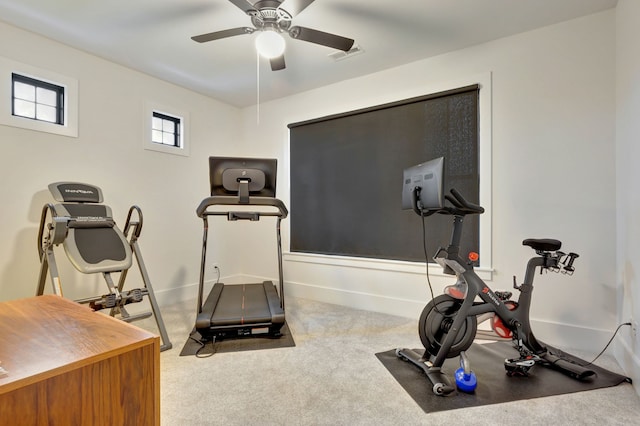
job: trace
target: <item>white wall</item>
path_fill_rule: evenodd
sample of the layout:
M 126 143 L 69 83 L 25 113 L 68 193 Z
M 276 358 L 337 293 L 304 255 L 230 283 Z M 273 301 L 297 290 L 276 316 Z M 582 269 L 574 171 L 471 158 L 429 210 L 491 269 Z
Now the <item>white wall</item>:
M 48 183 L 64 180 L 92 183 L 102 188 L 106 203 L 112 207 L 115 219 L 122 227 L 129 207 L 135 203 L 143 209 L 144 223 L 140 245 L 149 274 L 160 301 L 172 301 L 178 298 L 195 298 L 199 269 L 202 225 L 195 213 L 196 206 L 208 193 L 208 155 L 235 155 L 240 137 L 241 117 L 238 109 L 8 25 L 0 24 L 0 56 L 77 79 L 79 87 L 79 138 L 71 138 L 0 125 L 0 197 L 2 201 L 0 227 L 0 301 L 35 295 L 39 265 L 36 242 L 41 209 L 44 204 L 53 201 L 47 189 Z M 189 113 L 191 156 L 185 157 L 143 150 L 143 111 L 147 100 Z M 70 267 L 65 255 L 59 250 L 58 260 L 65 295 L 74 298 L 107 293 L 101 277 L 80 276 Z M 229 257 L 228 272 L 239 269 L 239 263 Z M 132 271 L 129 278 L 133 287 L 139 279 L 138 271 Z M 220 248 L 212 250 L 221 262 L 227 257 Z M 52 291 L 47 280 L 47 293 Z
M 616 26 L 617 30 L 616 59 L 617 70 L 616 77 L 616 146 L 617 198 L 617 298 L 618 322 L 622 323 L 633 319 L 637 323 L 640 318 L 640 209 L 640 192 L 637 187 L 637 182 L 640 177 L 637 160 L 640 155 L 640 146 L 638 142 L 640 131 L 640 59 L 638 55 L 637 42 L 640 37 L 640 3 L 633 0 L 620 0 L 616 10 Z M 631 333 L 629 326 L 620 330 L 616 354 L 618 360 L 632 378 L 639 393 L 640 389 L 637 384 L 640 380 L 640 337 Z
M 286 124 L 442 90 L 491 72 L 492 78 L 492 173 L 484 173 L 482 179 L 491 179 L 492 205 L 492 254 L 494 273 L 493 288 L 510 288 L 514 273 L 521 281 L 530 250 L 520 244 L 527 237 L 562 239 L 564 250 L 578 252 L 577 272 L 571 277 L 549 274 L 538 278 L 532 314 L 539 337 L 548 342 L 597 351 L 604 346 L 617 322 L 615 267 L 615 173 L 614 167 L 615 109 L 615 14 L 612 10 L 443 55 L 261 105 L 258 124 L 255 107 L 243 109 L 246 151 L 258 150 L 275 153 L 286 165 L 288 145 Z M 348 262 L 310 263 L 294 261 L 297 256 L 286 256 L 285 279 L 290 294 L 402 315 L 416 317 L 429 298 L 423 267 L 408 268 L 383 262 Z M 267 261 L 252 260 L 243 265 L 243 272 L 257 276 L 276 276 Z M 280 170 L 280 197 L 288 201 L 288 169 Z M 432 281 L 437 295 L 452 279 L 436 277 Z

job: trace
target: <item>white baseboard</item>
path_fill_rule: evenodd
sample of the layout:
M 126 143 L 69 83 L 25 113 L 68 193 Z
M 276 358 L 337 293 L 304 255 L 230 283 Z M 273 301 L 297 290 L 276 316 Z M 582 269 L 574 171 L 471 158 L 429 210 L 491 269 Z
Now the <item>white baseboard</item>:
M 309 299 L 358 309 L 371 311 L 412 318 L 418 318 L 421 312 L 424 307 L 424 303 L 412 300 L 391 297 L 373 294 L 319 286 L 298 283 L 286 282 L 286 287 L 287 295 L 299 298 Z
M 158 304 L 160 307 L 169 305 L 190 300 L 196 300 L 198 293 L 198 287 L 196 283 L 190 284 L 165 290 L 160 290 L 154 289 L 154 293 Z
M 531 326 L 537 338 L 547 344 L 559 348 L 568 350 L 573 349 L 586 352 L 587 361 L 590 361 L 602 351 L 613 335 L 614 330 L 607 330 L 597 329 L 570 324 L 533 319 L 531 319 Z M 612 353 L 613 349 L 610 345 L 606 353 Z
M 425 302 L 391 297 L 377 294 L 349 291 L 342 289 L 290 282 L 285 282 L 286 295 L 293 297 L 346 306 L 351 308 L 377 312 L 409 318 L 417 320 L 424 306 Z M 532 327 L 537 338 L 547 344 L 568 350 L 573 349 L 592 354 L 594 358 L 604 347 L 613 334 L 613 330 L 605 330 L 541 320 L 532 319 Z M 618 338 L 615 342 L 615 348 L 610 347 L 607 353 L 614 353 L 616 359 L 626 375 L 632 378 L 636 392 L 640 395 L 640 360 L 626 341 Z M 156 299 L 161 307 L 180 302 L 197 299 L 198 285 L 194 283 L 171 289 L 156 291 Z M 228 284 L 238 284 L 246 282 L 260 282 L 271 278 L 236 275 L 236 276 L 224 277 L 222 281 Z M 214 282 L 205 283 L 205 299 Z
M 639 397 L 640 395 L 640 358 L 634 353 L 632 348 L 629 344 L 629 342 L 619 338 L 616 342 L 615 353 L 616 360 L 621 367 L 625 372 L 626 375 L 632 379 L 632 384 Z
M 286 282 L 287 295 L 346 306 L 353 308 L 378 312 L 410 318 L 418 319 L 424 307 L 424 302 L 397 298 L 376 294 L 349 291 L 333 288 L 297 283 Z M 547 344 L 565 349 L 575 349 L 596 355 L 601 351 L 612 336 L 613 331 L 596 329 L 568 324 L 532 319 L 532 328 L 537 338 Z
M 290 296 L 345 306 L 353 308 L 410 318 L 417 320 L 424 307 L 424 302 L 387 296 L 378 294 L 350 291 L 341 289 L 291 282 L 285 282 L 286 295 Z M 612 336 L 613 330 L 603 330 L 556 322 L 532 319 L 532 327 L 537 338 L 547 344 L 565 349 L 575 349 L 596 355 L 601 351 Z M 167 290 L 156 291 L 156 298 L 160 306 L 196 299 L 198 291 L 196 283 Z M 271 278 L 238 275 L 236 276 L 224 277 L 223 281 L 228 284 L 237 284 L 245 282 L 260 282 Z M 638 371 L 638 360 L 629 349 L 628 363 Z M 214 281 L 205 283 L 205 299 Z M 640 377 L 633 377 L 639 381 Z
M 192 283 L 169 289 L 158 290 L 154 289 L 157 302 L 160 307 L 190 300 L 196 300 L 198 295 L 198 283 Z M 219 280 L 228 284 L 239 284 L 247 281 L 245 276 L 237 275 L 224 277 Z M 203 297 L 206 298 L 216 280 L 209 280 L 205 282 L 204 294 Z M 253 277 L 253 280 L 259 280 L 261 279 Z M 253 282 L 262 282 L 260 281 L 250 281 Z

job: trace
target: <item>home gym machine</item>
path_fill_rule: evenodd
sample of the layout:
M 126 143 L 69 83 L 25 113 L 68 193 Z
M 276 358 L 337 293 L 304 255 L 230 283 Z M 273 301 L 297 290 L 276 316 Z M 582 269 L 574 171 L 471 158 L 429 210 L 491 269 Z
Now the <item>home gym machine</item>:
M 203 221 L 204 227 L 198 297 L 197 315 L 195 328 L 204 341 L 213 341 L 235 337 L 281 337 L 281 329 L 285 322 L 283 274 L 280 225 L 282 219 L 287 218 L 288 212 L 283 202 L 275 197 L 277 160 L 273 159 L 209 157 L 211 196 L 204 199 L 197 208 L 196 213 Z M 215 283 L 207 298 L 203 302 L 209 216 L 223 216 L 229 221 L 258 221 L 263 217 L 276 217 L 277 254 L 279 281 L 278 289 L 271 281 L 248 284 L 231 284 Z
M 461 299 L 445 294 L 436 297 L 426 305 L 419 319 L 419 335 L 425 350 L 423 355 L 406 348 L 396 349 L 396 355 L 400 358 L 409 361 L 424 371 L 431 383 L 433 392 L 437 395 L 448 395 L 455 390 L 442 370 L 445 359 L 461 355 L 461 366 L 468 363 L 464 352 L 470 347 L 476 335 L 498 340 L 511 340 L 519 353 L 519 358 L 505 360 L 504 365 L 508 375 L 527 375 L 530 368 L 537 364 L 557 370 L 577 380 L 584 380 L 594 375 L 594 371 L 562 358 L 560 354 L 551 353 L 543 344 L 536 339 L 531 329 L 529 314 L 532 297 L 534 277 L 537 269 L 548 272 L 560 272 L 570 275 L 574 272 L 573 264 L 578 254 L 560 252 L 561 242 L 554 239 L 525 239 L 523 245 L 531 247 L 537 254 L 528 261 L 523 285 L 517 285 L 515 276 L 513 287 L 521 293 L 517 301 L 510 300 L 512 293 L 505 291 L 494 291 L 474 272 L 474 263 L 478 254 L 470 253 L 467 260 L 459 256 L 463 222 L 466 215 L 482 214 L 485 209 L 467 201 L 457 190 L 451 189 L 450 193 L 442 197 L 443 159 L 439 158 L 407 170 L 411 176 L 405 176 L 405 196 L 410 197 L 411 207 L 415 213 L 424 218 L 435 213 L 453 216 L 453 230 L 449 246 L 438 250 L 433 259 L 442 267 L 445 274 L 455 275 L 465 288 Z M 490 320 L 493 333 L 477 330 L 478 322 Z M 444 206 L 445 198 L 450 205 Z M 465 371 L 470 370 L 467 364 Z
M 38 251 L 41 264 L 36 295 L 44 294 L 47 271 L 49 272 L 54 295 L 64 296 L 53 247 L 62 244 L 69 260 L 78 271 L 84 274 L 101 273 L 108 287 L 108 294 L 74 300 L 79 303 L 87 304 L 96 311 L 106 309 L 110 309 L 110 315 L 127 322 L 143 319 L 153 315 L 162 341 L 160 347 L 162 351 L 172 348 L 138 244 L 143 224 L 142 210 L 137 206 L 132 206 L 129 210 L 123 232 L 118 227 L 112 216 L 111 207 L 102 204 L 103 196 L 100 187 L 76 182 L 56 182 L 48 186 L 53 198 L 60 204 L 46 204 L 42 211 L 38 239 Z M 135 256 L 143 281 L 144 287 L 124 291 L 124 284 L 134 256 Z M 152 311 L 133 315 L 128 312 L 124 305 L 143 301 L 144 297 L 148 298 Z M 111 273 L 120 273 L 118 283 L 114 283 Z

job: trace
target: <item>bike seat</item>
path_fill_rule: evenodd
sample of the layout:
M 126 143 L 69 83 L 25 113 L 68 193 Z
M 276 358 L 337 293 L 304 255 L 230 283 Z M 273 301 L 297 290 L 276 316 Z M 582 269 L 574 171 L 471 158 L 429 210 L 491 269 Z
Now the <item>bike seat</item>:
M 522 244 L 530 247 L 538 251 L 556 251 L 560 249 L 562 244 L 561 241 L 554 239 L 525 239 Z

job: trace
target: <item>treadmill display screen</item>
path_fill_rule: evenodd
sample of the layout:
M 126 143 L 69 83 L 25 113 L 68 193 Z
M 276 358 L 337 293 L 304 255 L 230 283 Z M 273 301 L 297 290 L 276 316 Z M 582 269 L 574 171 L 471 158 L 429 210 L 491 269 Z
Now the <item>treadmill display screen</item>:
M 276 191 L 276 183 L 277 159 L 229 157 L 209 157 L 211 196 L 221 196 L 237 195 L 240 190 L 239 188 L 242 181 L 248 182 L 249 193 L 253 196 L 270 197 L 275 197 Z

